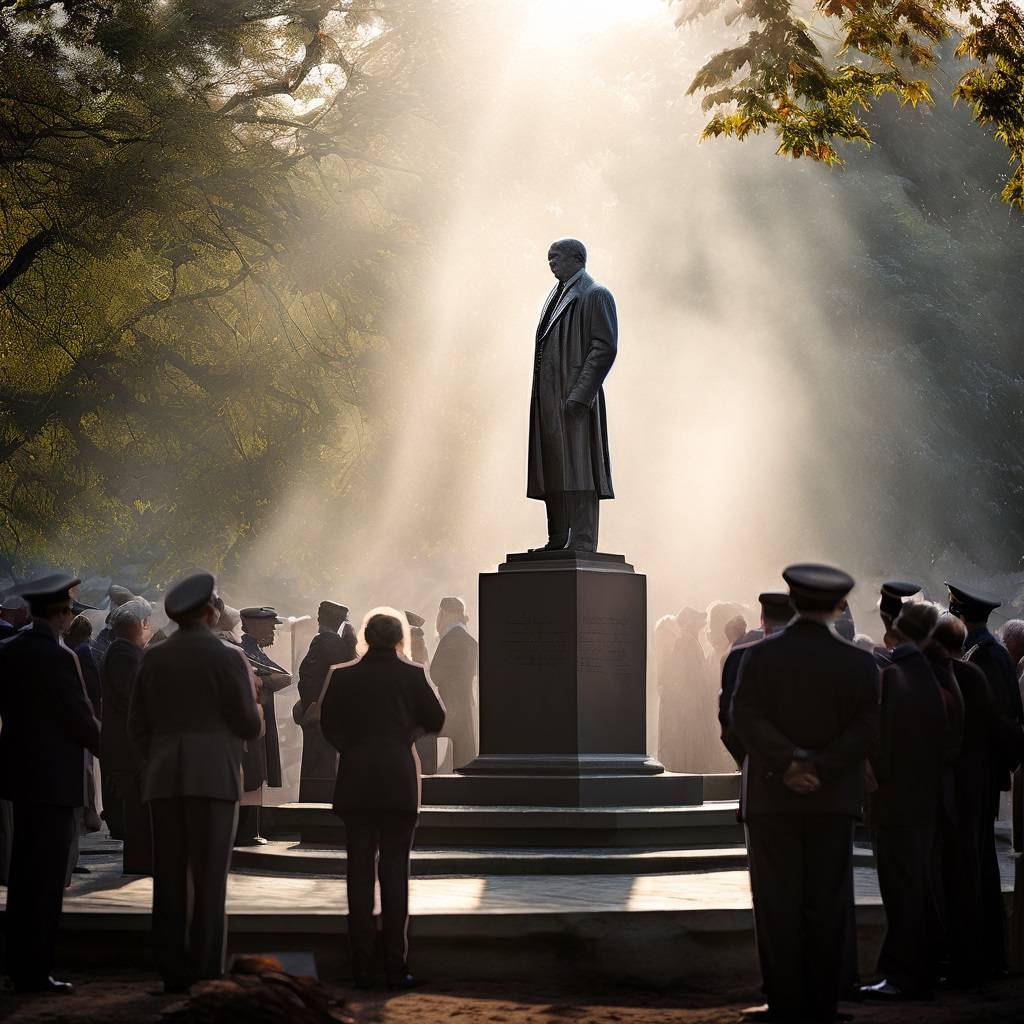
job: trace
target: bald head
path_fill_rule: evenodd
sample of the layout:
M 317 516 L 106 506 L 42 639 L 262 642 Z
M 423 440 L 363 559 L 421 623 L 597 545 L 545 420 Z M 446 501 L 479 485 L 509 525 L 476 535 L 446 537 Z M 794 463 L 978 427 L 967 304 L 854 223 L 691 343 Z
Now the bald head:
M 559 281 L 564 282 L 568 280 L 586 265 L 587 256 L 586 247 L 577 239 L 565 238 L 556 241 L 551 244 L 548 251 L 548 264 L 553 274 Z

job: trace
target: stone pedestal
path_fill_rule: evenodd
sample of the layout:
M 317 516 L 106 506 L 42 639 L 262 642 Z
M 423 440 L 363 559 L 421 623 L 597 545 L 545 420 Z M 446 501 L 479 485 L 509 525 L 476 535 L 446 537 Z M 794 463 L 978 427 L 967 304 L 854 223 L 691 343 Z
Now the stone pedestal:
M 670 774 L 646 752 L 646 579 L 620 556 L 596 553 L 549 552 L 511 555 L 497 572 L 480 575 L 480 756 L 454 775 L 423 779 L 424 804 L 565 807 L 635 807 L 701 804 L 702 777 Z

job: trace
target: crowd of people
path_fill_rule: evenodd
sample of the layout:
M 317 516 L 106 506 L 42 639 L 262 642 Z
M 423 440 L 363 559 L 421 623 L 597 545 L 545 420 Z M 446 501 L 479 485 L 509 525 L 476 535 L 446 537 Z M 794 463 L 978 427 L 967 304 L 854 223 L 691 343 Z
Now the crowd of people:
M 1024 620 L 1010 620 L 996 637 L 987 624 L 999 601 L 971 587 L 948 584 L 948 611 L 924 599 L 917 584 L 891 580 L 880 589 L 881 644 L 856 632 L 847 602 L 853 578 L 827 565 L 795 565 L 783 572 L 788 590 L 760 594 L 760 624 L 749 630 L 740 606 L 717 602 L 706 614 L 687 609 L 656 624 L 653 641 L 660 692 L 660 748 L 669 768 L 702 772 L 739 768 L 758 946 L 767 1001 L 753 1016 L 772 1021 L 833 1021 L 840 997 L 898 1000 L 930 997 L 939 984 L 974 984 L 1007 972 L 1006 921 L 993 828 L 1001 799 L 1024 758 L 1024 715 L 1020 692 Z M 281 620 L 273 606 L 230 608 L 209 573 L 193 574 L 168 590 L 162 604 L 169 623 L 154 631 L 152 604 L 124 588 L 110 587 L 107 619 L 97 636 L 73 595 L 78 579 L 59 573 L 19 586 L 0 606 L 0 869 L 4 868 L 3 844 L 13 837 L 7 874 L 7 971 L 18 992 L 67 991 L 51 972 L 63 893 L 77 860 L 77 838 L 102 812 L 112 835 L 122 838 L 124 872 L 153 875 L 153 931 L 161 972 L 169 991 L 221 973 L 224 967 L 226 882 L 234 845 L 261 842 L 258 813 L 264 786 L 282 785 L 275 695 L 293 684 L 292 671 L 269 656 Z M 478 755 L 477 648 L 462 601 L 445 597 L 434 621 L 439 642 L 431 660 L 420 615 L 376 608 L 356 631 L 344 605 L 326 599 L 317 610 L 317 632 L 299 664 L 293 719 L 303 734 L 301 798 L 330 803 L 345 822 L 350 943 L 356 984 L 374 983 L 374 875 L 382 888 L 384 979 L 393 988 L 413 984 L 407 961 L 408 876 L 425 736 L 448 735 L 455 768 Z M 854 830 L 862 819 L 870 833 L 888 925 L 875 983 L 858 984 L 852 858 Z M 717 704 L 707 680 L 720 679 Z
M 7 884 L 7 974 L 16 992 L 70 992 L 51 972 L 63 893 L 76 869 L 81 832 L 99 830 L 101 813 L 113 838 L 121 839 L 123 872 L 153 876 L 153 927 L 159 964 L 168 991 L 222 973 L 226 938 L 224 907 L 232 847 L 266 842 L 258 833 L 264 788 L 282 786 L 281 748 L 274 695 L 293 684 L 292 672 L 269 655 L 282 620 L 271 606 L 231 609 L 217 592 L 213 575 L 196 573 L 168 590 L 162 605 L 168 623 L 154 630 L 154 606 L 124 587 L 110 586 L 105 624 L 93 638 L 89 607 L 72 597 L 81 580 L 60 572 L 21 585 L 4 597 L 0 622 L 0 883 Z M 375 858 L 380 854 L 387 899 L 387 981 L 396 986 L 410 983 L 405 964 L 408 858 L 418 803 L 419 756 L 428 736 L 445 732 L 457 766 L 477 756 L 477 648 L 462 599 L 447 596 L 439 603 L 432 682 L 422 616 L 382 608 L 367 616 L 359 640 L 344 605 L 328 600 L 319 604 L 316 632 L 298 666 L 298 697 L 291 714 L 303 737 L 300 800 L 332 803 L 346 824 L 350 928 L 359 982 L 368 984 Z M 380 686 L 354 698 L 361 672 L 369 670 Z M 388 674 L 399 680 L 389 700 L 375 708 L 374 699 L 388 696 Z M 344 786 L 337 764 L 345 751 Z M 453 709 L 447 723 L 441 694 Z
M 972 587 L 948 583 L 948 610 L 922 598 L 918 584 L 895 580 L 882 585 L 879 609 L 884 642 L 875 647 L 857 642 L 846 599 L 855 582 L 845 573 L 825 566 L 797 565 L 785 570 L 788 593 L 762 593 L 760 634 L 734 646 L 723 662 L 718 713 L 722 742 L 743 772 L 741 815 L 745 824 L 758 946 L 767 1005 L 751 1009 L 753 1018 L 771 1021 L 835 1021 L 839 998 L 910 1000 L 931 998 L 940 985 L 972 985 L 1007 974 L 1007 924 L 994 831 L 1001 798 L 1016 774 L 1015 801 L 1022 800 L 1019 767 L 1024 759 L 1024 713 L 1021 690 L 1024 620 L 1010 620 L 996 637 L 987 622 L 1001 601 Z M 878 982 L 858 985 L 852 863 L 853 828 L 861 817 L 870 832 L 887 927 L 877 966 Z

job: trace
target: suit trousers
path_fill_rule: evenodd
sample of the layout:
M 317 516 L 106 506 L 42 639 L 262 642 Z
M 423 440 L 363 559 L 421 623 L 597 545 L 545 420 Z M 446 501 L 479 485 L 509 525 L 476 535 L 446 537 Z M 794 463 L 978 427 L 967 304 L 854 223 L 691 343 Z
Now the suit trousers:
M 123 840 L 125 833 L 124 810 L 123 803 L 116 795 L 117 786 L 114 780 L 114 772 L 104 767 L 101 759 L 101 790 L 103 798 L 103 812 L 102 817 L 107 826 L 111 838 L 117 840 Z
M 599 500 L 596 491 L 563 491 L 549 493 L 545 498 L 549 544 L 556 546 L 564 546 L 571 528 L 572 534 L 572 545 L 576 550 L 595 551 L 597 546 L 599 519 Z
M 880 975 L 910 995 L 930 995 L 936 980 L 934 929 L 937 919 L 935 896 L 932 887 L 934 874 L 933 853 L 935 830 L 931 824 L 912 824 L 893 827 L 878 827 L 872 834 L 880 891 L 886 914 L 887 928 L 877 967 Z
M 139 777 L 135 772 L 113 772 L 109 778 L 112 789 L 111 802 L 120 805 L 120 819 L 123 824 L 122 870 L 124 874 L 152 875 L 152 832 L 149 806 L 143 802 Z
M 299 802 L 329 803 L 332 801 L 335 782 L 337 775 L 338 753 L 324 737 L 318 721 L 302 726 L 302 747 Z
M 225 907 L 226 891 L 238 806 L 234 801 L 200 797 L 171 797 L 152 800 L 149 805 L 152 819 L 153 851 L 153 934 L 159 968 L 166 987 L 179 988 L 200 979 L 217 978 L 223 973 L 227 933 Z
M 766 997 L 771 1011 L 779 1016 L 831 1023 L 835 1015 L 849 923 L 849 883 L 852 854 L 853 819 L 839 814 L 752 815 L 747 821 L 747 839 L 757 942 Z
M 409 864 L 417 819 L 416 812 L 346 812 L 342 814 L 346 831 L 348 923 L 353 972 L 358 977 L 368 976 L 372 967 L 376 934 L 373 915 L 375 878 L 379 876 L 385 971 L 388 977 L 399 978 L 407 974 L 407 944 Z
M 6 915 L 7 935 L 7 971 L 16 986 L 30 988 L 42 985 L 51 974 L 56 934 L 60 918 L 69 858 L 78 825 L 77 808 L 20 801 L 13 801 L 13 835 Z

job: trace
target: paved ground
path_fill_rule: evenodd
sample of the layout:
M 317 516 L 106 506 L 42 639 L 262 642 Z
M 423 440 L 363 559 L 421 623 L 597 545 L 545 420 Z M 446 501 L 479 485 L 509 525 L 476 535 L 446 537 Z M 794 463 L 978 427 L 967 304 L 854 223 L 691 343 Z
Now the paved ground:
M 411 916 L 475 913 L 495 914 L 697 910 L 702 909 L 750 909 L 751 901 L 748 875 L 746 869 L 645 875 L 518 875 L 425 877 L 411 879 Z M 244 871 L 230 874 L 228 893 L 228 914 L 280 913 L 343 914 L 347 912 L 344 878 L 321 875 L 267 875 Z M 75 875 L 65 897 L 64 911 L 74 913 L 106 912 L 149 913 L 153 888 L 150 878 L 120 875 L 119 845 L 99 834 L 84 842 L 81 863 L 90 867 L 90 875 Z M 881 904 L 874 868 L 855 868 L 856 903 L 864 907 Z M 1014 869 L 1007 845 L 1000 845 L 1004 890 L 1012 890 Z
M 402 996 L 369 995 L 336 989 L 352 1016 L 367 1024 L 557 1024 L 562 1021 L 604 1024 L 716 1024 L 737 1022 L 740 1009 L 758 999 L 755 991 L 654 991 L 629 988 L 583 987 L 541 978 L 529 983 L 430 986 Z M 153 994 L 158 987 L 153 977 L 111 972 L 98 976 L 72 978 L 80 983 L 75 996 L 31 999 L 0 998 L 0 1018 L 15 1024 L 41 1024 L 53 1020 L 72 1024 L 148 1024 L 187 1007 L 186 999 Z M 921 1021 L 930 1024 L 1019 1023 L 1024 1007 L 1024 980 L 1014 979 L 983 989 L 946 994 L 931 1002 L 882 1007 L 863 1004 L 843 1004 L 863 1024 L 898 1024 Z M 183 1024 L 189 1017 L 174 1014 L 174 1021 Z
M 627 1024 L 736 1022 L 740 1008 L 759 1001 L 752 938 L 744 945 L 717 932 L 687 948 L 666 923 L 720 912 L 749 932 L 750 889 L 746 871 L 727 870 L 683 874 L 574 876 L 427 877 L 412 881 L 414 963 L 431 963 L 437 982 L 411 994 L 389 997 L 338 990 L 356 1019 L 371 1024 L 520 1024 L 553 1024 L 563 1021 Z M 35 999 L 0 997 L 0 1020 L 29 1024 L 56 1021 L 85 1024 L 173 1021 L 186 1024 L 186 1000 L 158 995 L 159 981 L 151 972 L 131 969 L 95 932 L 87 940 L 102 947 L 90 961 L 95 967 L 60 972 L 78 983 L 78 992 L 72 997 Z M 550 959 L 551 969 L 521 971 L 507 937 L 520 934 L 526 914 L 540 920 L 563 920 L 578 928 L 580 919 L 600 919 L 602 950 L 625 962 L 632 955 L 646 958 L 651 941 L 663 944 L 669 957 L 681 963 L 687 984 L 671 987 L 618 983 L 578 972 L 595 967 L 595 945 L 571 947 L 568 957 Z M 228 908 L 239 934 L 246 918 L 261 918 L 264 938 L 297 916 L 332 927 L 345 912 L 345 882 L 337 877 L 264 875 L 236 872 L 230 877 Z M 152 891 L 149 879 L 122 876 L 115 846 L 101 836 L 88 841 L 82 862 L 92 868 L 88 875 L 75 875 L 64 908 L 84 925 L 92 918 L 137 919 L 139 931 L 129 942 L 143 944 Z M 845 1005 L 864 1024 L 922 1021 L 939 1023 L 1024 1021 L 1024 979 L 1012 979 L 986 989 L 946 994 L 934 1002 L 886 1007 Z M 467 947 L 437 947 L 431 961 L 417 935 L 450 935 L 469 926 L 494 939 L 495 970 L 467 978 Z M 877 882 L 873 868 L 856 869 L 857 901 L 866 918 L 880 919 Z M 342 968 L 337 935 L 328 935 L 327 949 L 333 953 L 318 960 L 329 982 L 340 981 L 330 972 Z M 714 975 L 694 973 L 693 951 L 717 964 Z M 1002 846 L 1004 887 L 1012 885 L 1013 863 Z M 506 967 L 504 981 L 492 980 Z

